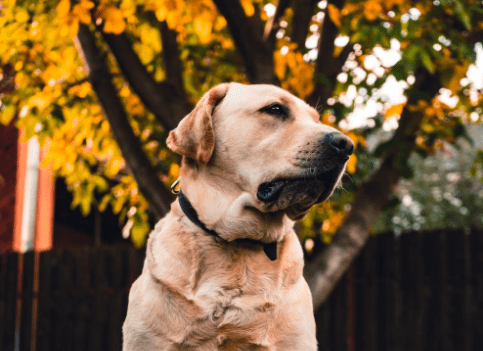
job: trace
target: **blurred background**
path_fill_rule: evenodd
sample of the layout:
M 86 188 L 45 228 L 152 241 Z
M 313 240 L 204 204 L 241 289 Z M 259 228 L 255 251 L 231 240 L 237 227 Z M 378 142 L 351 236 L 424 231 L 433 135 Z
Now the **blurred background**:
M 341 185 L 330 200 L 313 208 L 296 227 L 306 255 L 305 276 L 313 293 L 320 350 L 480 350 L 483 343 L 483 6 L 482 0 L 280 0 L 188 1 L 96 0 L 26 1 L 0 0 L 0 350 L 121 350 L 121 326 L 125 316 L 129 287 L 141 272 L 147 235 L 175 198 L 168 189 L 178 176 L 180 159 L 166 148 L 165 138 L 208 89 L 221 82 L 262 83 L 279 85 L 318 109 L 322 122 L 349 134 L 356 146 Z

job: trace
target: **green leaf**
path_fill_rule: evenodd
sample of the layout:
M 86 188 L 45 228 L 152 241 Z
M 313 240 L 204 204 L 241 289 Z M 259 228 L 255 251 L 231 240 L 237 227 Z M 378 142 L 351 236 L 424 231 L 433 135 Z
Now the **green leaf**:
M 404 70 L 407 75 L 413 73 L 416 69 L 416 60 L 418 56 L 418 53 L 423 49 L 418 45 L 413 44 L 408 47 L 405 51 L 403 55 L 402 63 L 404 68 Z
M 472 167 L 470 171 L 470 175 L 471 177 L 475 177 L 477 174 L 479 168 L 482 167 L 483 169 L 483 150 L 478 150 L 474 159 Z
M 425 50 L 421 50 L 419 53 L 419 56 L 424 67 L 432 74 L 434 74 L 435 70 L 435 66 L 433 62 L 429 53 Z
M 401 199 L 398 195 L 397 193 L 394 193 L 389 199 L 387 203 L 384 206 L 384 210 L 386 211 L 392 209 L 394 209 L 402 203 Z
M 320 72 L 316 72 L 314 75 L 314 82 L 323 84 L 324 85 L 328 87 L 332 87 L 333 86 L 333 82 Z
M 392 138 L 388 140 L 380 143 L 375 149 L 373 153 L 375 157 L 379 158 L 380 157 L 393 147 L 396 142 L 394 138 Z
M 461 22 L 465 27 L 468 31 L 472 29 L 471 20 L 470 16 L 461 2 L 462 1 L 456 1 L 455 12 Z
M 400 60 L 392 69 L 392 73 L 397 80 L 404 80 L 408 77 L 406 77 L 403 63 Z

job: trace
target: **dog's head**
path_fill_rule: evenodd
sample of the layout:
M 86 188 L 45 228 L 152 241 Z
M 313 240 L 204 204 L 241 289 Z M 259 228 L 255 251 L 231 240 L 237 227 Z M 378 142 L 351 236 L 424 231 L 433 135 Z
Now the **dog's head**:
M 251 200 L 246 205 L 263 213 L 284 211 L 291 219 L 300 220 L 313 205 L 329 198 L 342 177 L 346 163 L 353 151 L 354 145 L 350 138 L 332 128 L 321 123 L 318 112 L 304 102 L 281 88 L 270 85 L 246 85 L 229 83 L 216 86 L 205 94 L 191 113 L 183 119 L 175 130 L 171 131 L 167 140 L 168 147 L 185 157 L 183 168 L 190 168 L 190 181 L 203 180 L 236 198 L 238 193 L 248 193 Z

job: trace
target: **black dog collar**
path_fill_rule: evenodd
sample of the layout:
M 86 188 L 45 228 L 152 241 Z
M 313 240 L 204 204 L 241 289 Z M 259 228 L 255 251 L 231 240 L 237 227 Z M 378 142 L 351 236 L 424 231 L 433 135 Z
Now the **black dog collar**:
M 181 208 L 185 214 L 190 220 L 204 231 L 214 236 L 221 237 L 213 230 L 208 229 L 200 220 L 196 211 L 188 199 L 183 192 L 179 188 L 178 195 L 179 202 Z M 262 245 L 265 253 L 270 260 L 273 261 L 277 259 L 277 243 L 276 241 L 269 243 L 264 243 L 260 241 L 246 238 L 247 239 L 237 239 L 234 241 L 243 242 L 248 242 L 256 244 Z

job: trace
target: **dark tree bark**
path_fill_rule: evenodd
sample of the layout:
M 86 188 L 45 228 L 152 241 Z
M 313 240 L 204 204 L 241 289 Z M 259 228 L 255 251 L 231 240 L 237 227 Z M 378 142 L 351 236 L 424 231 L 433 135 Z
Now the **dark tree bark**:
M 213 0 L 221 14 L 225 17 L 236 47 L 240 53 L 244 61 L 247 75 L 251 83 L 265 83 L 269 84 L 280 85 L 280 82 L 274 71 L 273 52 L 273 48 L 267 42 L 263 40 L 264 27 L 260 17 L 256 14 L 250 17 L 247 17 L 242 6 L 238 0 L 233 1 L 217 0 Z
M 122 155 L 138 184 L 140 191 L 147 200 L 158 217 L 164 216 L 169 210 L 169 205 L 172 200 L 172 196 L 157 176 L 155 171 L 143 150 L 139 139 L 134 133 L 130 125 L 122 103 L 116 90 L 112 82 L 112 77 L 99 49 L 96 45 L 94 36 L 86 25 L 80 23 L 76 42 L 78 50 L 84 62 L 86 74 L 98 98 L 104 113 L 109 123 L 115 139 L 121 150 Z
M 318 1 L 310 0 L 300 0 L 296 1 L 293 1 L 293 17 L 292 21 L 290 37 L 292 42 L 296 43 L 300 51 L 305 51 L 305 44 L 309 31 L 309 26 L 313 13 L 314 8 Z
M 337 77 L 348 56 L 352 50 L 352 46 L 350 42 L 336 58 L 334 55 L 335 39 L 340 32 L 328 15 L 328 6 L 327 6 L 323 23 L 320 29 L 320 37 L 317 60 L 316 60 L 314 76 L 314 90 L 308 98 L 307 102 L 312 105 L 317 107 L 319 111 L 324 111 L 327 107 L 327 101 L 330 97 L 335 87 Z M 328 2 L 340 9 L 344 6 L 345 0 L 332 0 Z
M 285 11 L 290 3 L 290 0 L 278 0 L 275 13 L 272 17 L 269 18 L 265 27 L 264 34 L 264 39 L 272 49 L 272 52 L 275 46 L 276 36 L 277 33 L 280 28 L 280 22 L 284 15 Z
M 154 113 L 161 125 L 168 131 L 175 128 L 183 117 L 191 111 L 192 106 L 188 103 L 177 78 L 174 79 L 174 84 L 169 80 L 161 83 L 157 83 L 141 62 L 139 58 L 132 48 L 132 44 L 125 32 L 119 35 L 106 33 L 102 32 L 103 37 L 108 45 L 116 60 L 121 71 L 129 84 L 149 110 Z M 177 74 L 178 63 L 174 57 L 174 53 L 170 51 L 167 64 L 172 64 L 173 74 Z M 172 35 L 168 33 L 162 38 L 168 41 L 167 45 L 172 50 L 174 45 Z
M 185 99 L 186 99 L 186 95 L 183 84 L 183 76 L 182 78 L 183 66 L 180 58 L 180 54 L 177 39 L 177 32 L 169 28 L 165 21 L 159 23 L 161 38 L 163 46 L 162 52 L 163 56 L 164 71 L 166 76 L 165 82 L 173 86 L 177 94 Z M 188 106 L 186 107 L 190 109 L 192 107 Z
M 314 307 L 315 311 L 321 306 L 344 273 L 368 240 L 370 230 L 375 224 L 384 206 L 395 189 L 400 179 L 402 171 L 401 161 L 409 156 L 415 145 L 416 133 L 419 129 L 424 115 L 422 112 L 411 112 L 407 107 L 416 104 L 417 100 L 423 99 L 429 101 L 439 92 L 440 86 L 439 77 L 432 75 L 421 68 L 417 73 L 415 84 L 410 89 L 406 106 L 401 115 L 398 128 L 393 138 L 392 146 L 383 159 L 379 168 L 373 176 L 362 184 L 358 190 L 349 212 L 334 236 L 333 242 L 306 266 L 304 274 L 308 282 L 313 296 Z

